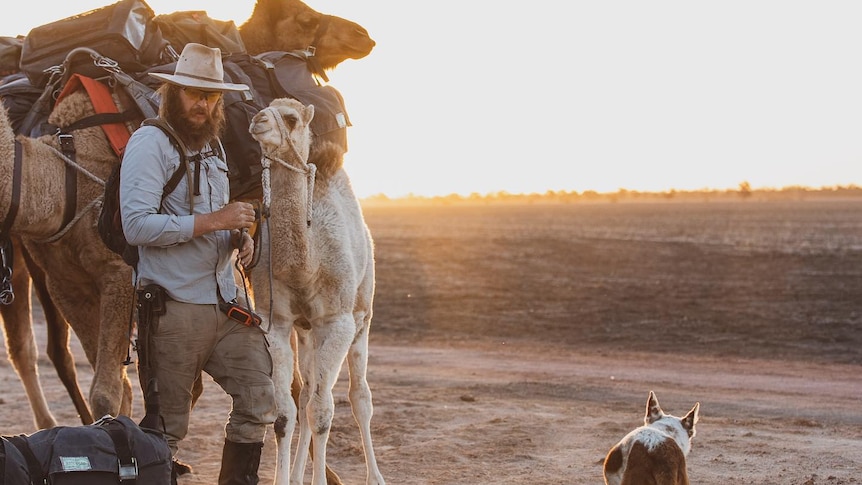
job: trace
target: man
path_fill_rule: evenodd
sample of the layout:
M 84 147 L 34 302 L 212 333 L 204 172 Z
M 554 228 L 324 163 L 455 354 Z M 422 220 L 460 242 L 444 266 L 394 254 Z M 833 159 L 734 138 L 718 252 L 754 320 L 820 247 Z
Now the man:
M 233 398 L 226 429 L 219 485 L 257 484 L 259 463 L 266 427 L 274 421 L 276 413 L 271 359 L 264 333 L 257 327 L 232 320 L 219 308 L 236 301 L 238 293 L 233 270 L 235 248 L 240 264 L 249 265 L 253 255 L 253 241 L 243 229 L 250 228 L 255 218 L 252 204 L 230 201 L 226 162 L 220 158 L 218 136 L 225 124 L 223 92 L 249 89 L 244 85 L 223 82 L 223 67 L 219 50 L 192 43 L 185 46 L 173 74 L 151 73 L 161 79 L 159 117 L 168 122 L 188 149 L 189 171 L 181 163 L 180 154 L 165 132 L 156 126 L 141 126 L 132 136 L 125 151 L 120 182 L 120 199 L 124 233 L 129 243 L 141 247 L 136 276 L 138 289 L 154 284 L 164 289 L 164 303 L 151 319 L 148 358 L 151 376 L 156 379 L 165 434 L 176 460 L 179 443 L 188 431 L 194 383 L 204 370 Z M 178 169 L 185 172 L 178 186 L 165 196 L 166 183 Z

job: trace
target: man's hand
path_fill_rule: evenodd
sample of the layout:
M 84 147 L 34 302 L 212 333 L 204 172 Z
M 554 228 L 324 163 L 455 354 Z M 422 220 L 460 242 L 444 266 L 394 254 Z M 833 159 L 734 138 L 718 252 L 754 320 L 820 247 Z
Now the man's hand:
M 252 238 L 247 231 L 244 230 L 240 231 L 234 231 L 232 238 L 232 242 L 234 247 L 239 249 L 238 258 L 243 267 L 248 267 L 252 262 L 254 254 L 254 243 Z
M 238 201 L 229 203 L 219 210 L 208 214 L 196 214 L 194 225 L 194 237 L 218 230 L 223 230 L 246 229 L 251 227 L 255 221 L 255 214 L 253 204 Z

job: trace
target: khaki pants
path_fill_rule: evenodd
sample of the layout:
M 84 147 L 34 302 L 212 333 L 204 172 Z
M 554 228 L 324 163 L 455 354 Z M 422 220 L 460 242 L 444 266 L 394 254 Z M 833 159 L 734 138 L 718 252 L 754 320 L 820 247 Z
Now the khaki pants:
M 178 449 L 178 442 L 186 436 L 189 424 L 193 384 L 202 371 L 210 375 L 233 400 L 225 432 L 226 439 L 239 443 L 264 442 L 266 426 L 274 422 L 276 411 L 272 373 L 272 361 L 265 336 L 259 328 L 248 327 L 230 319 L 214 305 L 189 304 L 170 300 L 166 302 L 166 313 L 157 319 L 153 326 L 151 358 L 150 362 L 158 385 L 161 415 L 164 420 L 167 440 L 175 457 Z

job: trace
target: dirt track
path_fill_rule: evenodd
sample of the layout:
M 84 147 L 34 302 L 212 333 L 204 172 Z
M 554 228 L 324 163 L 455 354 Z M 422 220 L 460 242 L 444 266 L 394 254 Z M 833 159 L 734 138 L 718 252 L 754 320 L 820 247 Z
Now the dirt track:
M 374 437 L 381 468 L 389 484 L 600 484 L 602 456 L 615 441 L 642 422 L 647 392 L 654 389 L 665 411 L 679 416 L 701 401 L 701 417 L 688 466 L 692 484 L 862 484 L 862 223 L 862 201 L 816 202 L 787 203 L 613 204 L 508 207 L 366 208 L 366 216 L 377 244 L 378 280 L 369 374 L 375 400 Z M 189 450 L 182 455 L 198 472 L 180 484 L 213 484 L 220 458 L 221 426 L 229 403 L 212 382 L 194 415 Z M 349 485 L 364 483 L 364 466 L 342 379 L 331 441 L 331 463 Z M 32 431 L 30 412 L 10 365 L 1 362 L 2 435 Z M 53 409 L 64 424 L 76 424 L 69 401 L 43 357 L 42 373 Z M 268 442 L 262 484 L 271 481 L 274 446 Z M 87 365 L 78 365 L 86 385 Z

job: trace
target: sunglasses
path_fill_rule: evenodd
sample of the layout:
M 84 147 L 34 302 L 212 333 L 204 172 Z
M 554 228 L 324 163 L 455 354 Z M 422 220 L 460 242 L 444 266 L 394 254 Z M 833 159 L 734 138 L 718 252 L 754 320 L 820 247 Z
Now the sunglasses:
M 216 91 L 205 91 L 193 88 L 183 88 L 183 91 L 190 97 L 196 101 L 205 100 L 209 104 L 213 104 L 217 102 L 221 97 L 223 93 Z

